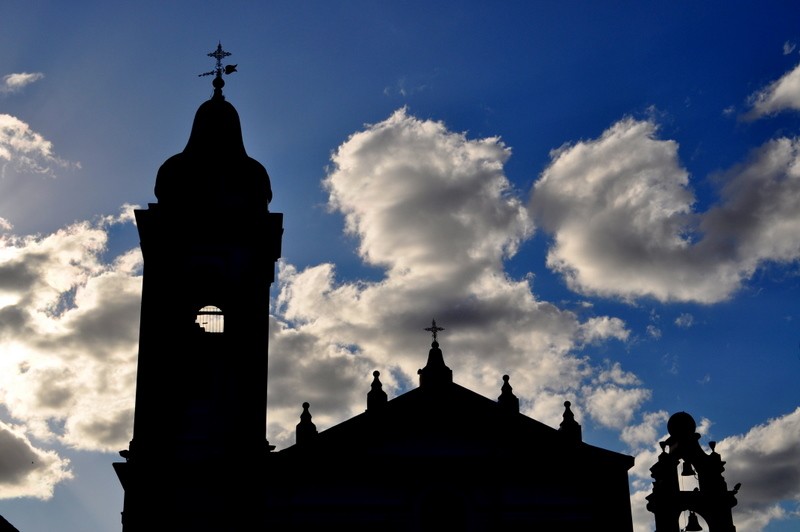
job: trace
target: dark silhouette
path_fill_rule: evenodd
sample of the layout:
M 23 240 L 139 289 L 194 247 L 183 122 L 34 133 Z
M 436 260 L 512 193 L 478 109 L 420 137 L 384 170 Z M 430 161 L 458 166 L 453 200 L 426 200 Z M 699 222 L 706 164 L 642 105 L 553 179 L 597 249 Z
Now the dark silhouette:
M 419 370 L 420 386 L 387 402 L 376 370 L 367 397 L 367 411 L 319 433 L 312 427 L 308 403 L 304 403 L 297 434 L 297 444 L 271 455 L 268 466 L 270 485 L 276 489 L 268 494 L 265 514 L 267 529 L 310 530 L 314 529 L 381 530 L 554 530 L 579 531 L 600 530 L 631 531 L 632 525 L 627 472 L 634 458 L 582 443 L 580 428 L 567 403 L 559 431 L 519 413 L 519 403 L 505 375 L 497 402 L 482 396 L 454 383 L 451 369 L 446 365 L 436 334 L 443 330 L 434 323 L 429 329 L 434 337 L 425 367 Z
M 704 518 L 711 532 L 735 532 L 732 516 L 732 509 L 737 503 L 736 496 L 741 485 L 737 483 L 733 490 L 729 490 L 722 474 L 725 463 L 715 450 L 716 442 L 709 442 L 710 453 L 706 454 L 699 444 L 700 435 L 695 432 L 696 424 L 692 416 L 685 412 L 678 412 L 669 418 L 668 425 L 669 438 L 660 443 L 662 450 L 657 462 L 650 469 L 654 481 L 652 494 L 647 497 L 647 509 L 655 514 L 656 532 L 679 532 L 679 518 L 682 512 L 690 511 L 686 531 L 702 531 L 697 516 L 698 514 Z M 699 487 L 692 491 L 682 491 L 679 486 L 678 471 L 680 463 L 682 476 L 697 476 Z
M 113 464 L 125 492 L 122 520 L 124 532 L 160 530 L 251 530 L 263 512 L 264 490 L 249 487 L 265 483 L 265 461 L 271 448 L 266 440 L 266 420 L 269 290 L 274 278 L 274 264 L 281 254 L 282 214 L 268 212 L 272 193 L 267 170 L 245 152 L 238 113 L 224 98 L 221 59 L 229 54 L 220 47 L 210 55 L 216 59 L 213 97 L 198 108 L 185 150 L 167 160 L 158 171 L 155 192 L 158 202 L 135 212 L 144 260 L 144 272 L 133 440 L 121 454 L 126 461 Z
M 0 532 L 19 532 L 17 528 L 16 528 L 4 518 L 0 515 Z
M 366 412 L 318 433 L 307 402 L 302 405 L 296 445 L 275 453 L 265 438 L 269 299 L 269 289 L 281 250 L 282 214 L 268 212 L 272 194 L 267 170 L 245 152 L 238 114 L 222 95 L 223 75 L 233 73 L 236 65 L 223 67 L 221 60 L 231 54 L 220 47 L 210 54 L 215 63 L 212 98 L 198 108 L 186 149 L 166 161 L 158 171 L 155 192 L 158 202 L 135 212 L 145 264 L 133 439 L 115 468 L 124 490 L 123 531 L 215 531 L 332 529 L 365 530 L 487 530 L 632 531 L 627 472 L 634 458 L 586 444 L 567 401 L 559 430 L 522 415 L 507 374 L 496 402 L 454 383 L 452 370 L 446 365 L 437 334 L 445 329 L 431 323 L 433 339 L 425 367 L 419 370 L 419 387 L 388 401 L 376 370 L 366 398 Z

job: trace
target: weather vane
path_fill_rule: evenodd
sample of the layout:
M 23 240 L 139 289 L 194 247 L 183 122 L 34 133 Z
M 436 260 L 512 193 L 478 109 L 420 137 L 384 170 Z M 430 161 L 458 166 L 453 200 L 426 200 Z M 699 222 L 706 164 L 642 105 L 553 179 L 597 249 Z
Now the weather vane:
M 216 64 L 215 69 L 198 75 L 199 77 L 212 75 L 216 75 L 217 78 L 221 78 L 223 73 L 228 75 L 236 71 L 237 64 L 222 66 L 222 59 L 231 55 L 231 53 L 223 50 L 220 41 L 216 50 L 213 52 L 206 54 L 210 57 L 216 59 Z
M 432 321 L 432 325 L 433 326 L 423 329 L 432 333 L 433 341 L 436 342 L 437 340 L 437 333 L 441 331 L 446 330 L 442 327 L 437 327 L 436 322 L 434 318 Z

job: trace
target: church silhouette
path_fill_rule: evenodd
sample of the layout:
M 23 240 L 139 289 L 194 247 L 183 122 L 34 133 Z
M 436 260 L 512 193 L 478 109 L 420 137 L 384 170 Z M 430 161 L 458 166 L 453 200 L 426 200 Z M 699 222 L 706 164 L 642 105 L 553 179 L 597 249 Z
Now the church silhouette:
M 420 354 L 419 386 L 389 401 L 376 370 L 371 385 L 365 381 L 365 412 L 319 433 L 312 421 L 311 405 L 303 403 L 294 445 L 276 452 L 266 439 L 269 291 L 281 250 L 283 214 L 268 211 L 272 195 L 268 171 L 245 152 L 238 112 L 223 96 L 224 76 L 235 72 L 235 65 L 224 67 L 221 60 L 230 55 L 219 46 L 210 55 L 215 61 L 212 97 L 198 108 L 186 148 L 162 164 L 155 183 L 156 203 L 135 212 L 144 261 L 140 338 L 133 438 L 114 467 L 124 490 L 123 532 L 150 530 L 191 531 L 312 530 L 326 529 L 410 531 L 423 530 L 502 531 L 506 530 L 633 531 L 627 470 L 635 463 L 632 457 L 585 443 L 568 401 L 557 430 L 522 414 L 508 376 L 504 376 L 496 401 L 456 384 L 442 352 L 435 320 L 427 330 L 434 336 L 426 359 Z M 683 503 L 671 503 L 666 495 L 654 502 L 670 509 L 665 524 Z M 679 456 L 669 463 L 676 475 Z

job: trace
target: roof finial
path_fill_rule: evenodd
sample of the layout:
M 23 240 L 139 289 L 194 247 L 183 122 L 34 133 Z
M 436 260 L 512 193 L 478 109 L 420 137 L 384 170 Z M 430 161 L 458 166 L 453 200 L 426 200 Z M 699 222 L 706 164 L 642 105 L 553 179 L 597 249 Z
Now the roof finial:
M 233 54 L 223 50 L 220 42 L 218 42 L 218 46 L 216 50 L 206 55 L 213 58 L 216 60 L 216 67 L 212 70 L 198 75 L 199 77 L 211 75 L 215 75 L 215 78 L 212 83 L 215 89 L 214 94 L 215 97 L 222 97 L 221 91 L 225 84 L 222 78 L 223 73 L 228 75 L 236 71 L 237 64 L 222 66 L 222 59 Z
M 432 325 L 433 326 L 423 329 L 432 333 L 433 341 L 433 342 L 437 342 L 437 333 L 441 331 L 446 330 L 442 327 L 437 327 L 435 319 L 432 320 Z
M 437 326 L 434 318 L 430 327 L 424 329 L 432 333 L 433 339 L 426 366 L 418 371 L 420 378 L 420 385 L 425 387 L 426 383 L 436 386 L 442 383 L 452 383 L 452 370 L 446 366 L 437 338 L 437 333 L 445 329 Z
M 581 425 L 577 423 L 574 415 L 570 408 L 572 403 L 569 401 L 565 401 L 564 404 L 565 410 L 563 414 L 563 419 L 560 425 L 559 432 L 563 434 L 567 439 L 573 443 L 580 443 L 582 440 L 582 432 Z
M 297 424 L 296 429 L 296 444 L 305 444 L 317 434 L 316 426 L 311 422 L 312 417 L 309 411 L 310 404 L 307 402 L 302 403 L 303 411 L 300 416 L 300 423 Z
M 374 379 L 371 385 L 371 389 L 367 396 L 367 410 L 374 410 L 381 407 L 387 403 L 388 397 L 386 393 L 382 389 L 382 384 L 379 379 L 380 372 L 376 370 L 373 374 Z
M 519 413 L 519 399 L 513 394 L 511 385 L 509 383 L 510 376 L 504 374 L 502 378 L 504 382 L 501 388 L 501 394 L 498 398 L 498 404 L 507 411 L 514 413 Z

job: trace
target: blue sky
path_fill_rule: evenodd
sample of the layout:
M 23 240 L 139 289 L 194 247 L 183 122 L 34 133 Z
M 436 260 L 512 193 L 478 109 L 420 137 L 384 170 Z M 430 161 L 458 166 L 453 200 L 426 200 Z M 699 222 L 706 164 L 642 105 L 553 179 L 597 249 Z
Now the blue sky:
M 526 413 L 555 427 L 565 398 L 571 400 L 588 442 L 637 456 L 630 484 L 637 531 L 651 530 L 652 519 L 642 505 L 650 486 L 648 472 L 670 413 L 688 410 L 727 462 L 726 479 L 743 484 L 734 517 L 739 530 L 796 530 L 800 497 L 800 415 L 796 382 L 800 369 L 800 139 L 800 12 L 793 2 L 507 2 L 260 2 L 78 3 L 66 10 L 56 2 L 11 2 L 3 5 L 0 76 L 0 513 L 22 530 L 106 531 L 118 528 L 122 493 L 110 465 L 131 437 L 141 263 L 129 207 L 155 201 L 152 189 L 160 163 L 184 148 L 196 108 L 212 94 L 209 79 L 196 76 L 215 66 L 207 56 L 220 40 L 239 70 L 227 79 L 225 94 L 241 115 L 246 148 L 270 173 L 274 195 L 271 210 L 285 213 L 283 259 L 273 291 L 268 435 L 272 444 L 289 445 L 303 402 L 308 400 L 320 430 L 363 410 L 373 370 L 379 369 L 390 397 L 414 386 L 430 340 L 423 330 L 434 316 L 446 329 L 440 341 L 456 381 L 492 398 L 507 372 Z

